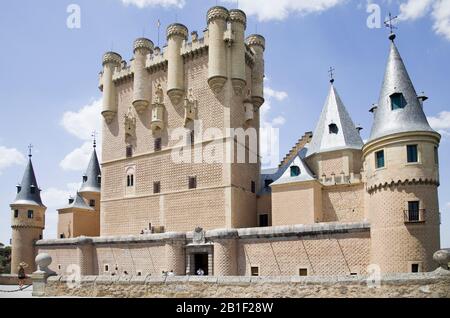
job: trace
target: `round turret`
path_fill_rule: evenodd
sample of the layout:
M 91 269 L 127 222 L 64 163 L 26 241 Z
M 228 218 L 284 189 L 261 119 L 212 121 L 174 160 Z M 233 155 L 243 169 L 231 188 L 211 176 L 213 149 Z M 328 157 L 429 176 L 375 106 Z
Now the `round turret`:
M 187 27 L 178 23 L 168 25 L 167 31 L 168 51 L 167 94 L 174 105 L 179 104 L 185 92 L 184 75 L 184 62 L 181 53 L 182 43 L 187 39 L 188 33 Z
M 152 41 L 148 39 L 144 38 L 139 38 L 134 41 L 133 49 L 134 55 L 133 66 L 134 72 L 133 95 L 133 105 L 139 114 L 143 113 L 148 107 L 150 104 L 150 87 L 149 82 L 148 73 L 146 69 L 146 62 L 147 56 L 153 52 L 154 45 Z
M 224 86 L 227 80 L 226 46 L 224 38 L 225 32 L 227 28 L 227 21 L 229 17 L 229 13 L 227 9 L 223 7 L 217 6 L 208 10 L 207 17 L 209 40 L 208 84 L 215 94 L 220 93 Z
M 230 14 L 229 19 L 231 23 L 231 27 L 234 35 L 234 41 L 232 47 L 232 61 L 231 70 L 232 84 L 236 95 L 241 96 L 246 85 L 246 74 L 245 51 L 245 39 L 246 19 L 246 15 L 242 10 L 234 9 L 230 10 Z
M 255 56 L 255 63 L 252 72 L 252 99 L 255 106 L 260 107 L 264 102 L 264 71 L 265 73 L 264 64 L 265 38 L 260 35 L 255 34 L 248 36 L 246 42 L 249 47 L 253 49 Z
M 122 59 L 120 55 L 114 52 L 106 52 L 103 57 L 103 74 L 102 78 L 103 88 L 103 105 L 102 114 L 108 124 L 112 122 L 117 112 L 118 105 L 117 104 L 116 91 L 115 86 L 113 82 L 113 75 L 116 68 L 120 66 Z

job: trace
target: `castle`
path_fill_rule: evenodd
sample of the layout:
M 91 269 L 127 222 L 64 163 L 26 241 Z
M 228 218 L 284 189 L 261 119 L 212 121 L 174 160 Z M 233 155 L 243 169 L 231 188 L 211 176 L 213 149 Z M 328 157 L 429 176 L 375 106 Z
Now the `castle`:
M 167 29 L 167 46 L 162 49 L 155 47 L 151 40 L 141 37 L 134 42 L 134 56 L 129 64 L 116 52 L 104 54 L 99 86 L 103 94 L 103 133 L 101 170 L 94 147 L 80 190 L 59 212 L 58 239 L 42 240 L 42 233 L 45 223 L 45 210 L 30 158 L 15 201 L 11 204 L 12 234 L 12 271 L 23 261 L 31 265 L 27 270 L 34 271 L 34 258 L 37 253 L 49 253 L 53 259 L 51 269 L 62 275 L 75 264 L 82 275 L 159 275 L 170 270 L 176 275 L 195 275 L 200 268 L 207 275 L 221 276 L 244 275 L 262 276 L 351 275 L 366 274 L 371 264 L 384 273 L 433 271 L 436 267 L 431 257 L 440 247 L 440 219 L 438 203 L 439 170 L 438 153 L 440 135 L 430 128 L 423 110 L 426 97 L 417 95 L 395 43 L 395 34 L 390 34 L 390 51 L 379 101 L 371 110 L 374 120 L 369 141 L 363 142 L 332 81 L 327 99 L 314 132 L 307 132 L 274 169 L 261 170 L 259 137 L 260 129 L 260 108 L 264 102 L 264 64 L 265 38 L 259 34 L 245 37 L 246 16 L 243 11 L 215 6 L 207 12 L 207 27 L 202 37 L 193 31 L 189 42 L 188 29 L 182 24 L 172 24 Z M 229 151 L 237 148 L 243 149 L 245 160 L 239 161 L 239 151 Z M 188 160 L 174 163 L 174 153 Z M 239 138 L 232 130 L 245 131 L 244 138 Z M 197 130 L 198 121 L 202 129 L 215 132 L 206 134 Z M 205 152 L 217 159 L 206 163 Z M 256 138 L 256 145 L 245 142 Z

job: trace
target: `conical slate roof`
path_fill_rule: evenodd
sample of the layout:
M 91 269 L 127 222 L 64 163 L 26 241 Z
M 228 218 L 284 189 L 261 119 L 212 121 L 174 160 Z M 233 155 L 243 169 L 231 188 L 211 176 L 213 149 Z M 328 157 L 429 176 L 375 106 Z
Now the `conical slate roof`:
M 72 203 L 69 203 L 68 205 L 61 209 L 60 210 L 64 209 L 75 208 L 79 209 L 88 210 L 94 211 L 94 209 L 88 205 L 86 203 L 79 193 L 77 191 L 77 193 Z
M 411 80 L 409 76 L 403 61 L 393 40 L 392 40 L 382 88 L 377 109 L 375 111 L 374 120 L 369 141 L 374 140 L 392 134 L 413 131 L 419 131 L 434 132 L 428 122 Z M 403 108 L 392 110 L 391 96 L 396 93 L 402 93 L 407 105 Z
M 313 137 L 307 152 L 306 157 L 308 157 L 314 154 L 343 149 L 362 149 L 363 145 L 363 141 L 343 103 L 339 96 L 335 87 L 331 85 L 329 94 L 323 109 L 318 123 L 314 132 Z
M 33 166 L 31 156 L 29 156 L 29 160 L 24 173 L 21 184 L 16 187 L 18 191 L 15 200 L 12 204 L 22 204 L 31 205 L 44 206 L 41 199 L 40 192 L 35 175 Z
M 83 177 L 83 182 L 79 191 L 80 193 L 87 192 L 101 192 L 101 182 L 100 182 L 101 171 L 98 159 L 96 152 L 95 147 L 94 147 L 87 169 Z

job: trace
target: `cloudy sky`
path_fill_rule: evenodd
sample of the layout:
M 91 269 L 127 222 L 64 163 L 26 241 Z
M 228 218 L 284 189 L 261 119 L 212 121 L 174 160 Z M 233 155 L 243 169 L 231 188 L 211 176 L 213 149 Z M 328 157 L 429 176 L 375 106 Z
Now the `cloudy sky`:
M 8 243 L 11 235 L 9 203 L 15 198 L 15 186 L 21 179 L 26 161 L 27 144 L 33 143 L 34 164 L 44 203 L 48 206 L 46 238 L 56 237 L 56 211 L 78 187 L 91 150 L 91 131 L 100 131 L 100 105 L 101 95 L 97 87 L 102 53 L 112 49 L 127 59 L 132 58 L 132 40 L 143 35 L 158 43 L 157 20 L 161 20 L 160 44 L 165 45 L 165 27 L 172 22 L 178 21 L 201 33 L 205 27 L 206 10 L 217 3 L 232 9 L 238 6 L 249 14 L 248 34 L 257 32 L 266 36 L 266 103 L 263 107 L 263 126 L 280 128 L 280 156 L 284 155 L 306 131 L 313 130 L 328 92 L 328 70 L 331 65 L 336 69 L 336 86 L 354 121 L 364 127 L 363 138 L 368 138 L 372 121 L 369 107 L 378 100 L 388 49 L 387 30 L 378 24 L 391 12 L 399 15 L 397 43 L 417 90 L 425 92 L 430 98 L 424 107 L 431 125 L 443 135 L 440 151 L 441 164 L 440 208 L 442 215 L 442 245 L 450 248 L 450 166 L 447 161 L 450 151 L 450 62 L 450 0 L 239 0 L 149 0 L 19 0 L 4 2 L 0 14 L 0 40 L 3 45 L 0 54 L 0 104 L 2 124 L 0 128 L 0 218 L 0 242 Z M 80 9 L 80 25 L 72 17 Z

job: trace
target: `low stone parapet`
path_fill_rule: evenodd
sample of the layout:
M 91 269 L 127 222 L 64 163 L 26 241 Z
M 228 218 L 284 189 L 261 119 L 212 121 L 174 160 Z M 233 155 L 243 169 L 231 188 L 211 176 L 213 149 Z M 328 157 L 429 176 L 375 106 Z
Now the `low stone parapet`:
M 46 289 L 46 296 L 112 297 L 153 298 L 167 297 L 174 298 L 263 298 L 276 298 L 335 297 L 341 298 L 352 297 L 387 298 L 450 298 L 450 271 L 440 268 L 436 271 L 429 273 L 399 274 L 383 275 L 379 281 L 375 282 L 367 276 L 306 277 L 244 277 L 240 276 L 224 277 L 207 277 L 191 276 L 169 277 L 141 276 L 85 276 L 78 282 L 73 282 L 70 277 L 58 276 L 48 278 Z
M 18 285 L 19 283 L 17 274 L 11 275 L 13 274 L 0 274 L 0 285 Z M 27 285 L 31 285 L 32 283 L 31 277 L 27 277 L 24 281 L 24 284 Z

